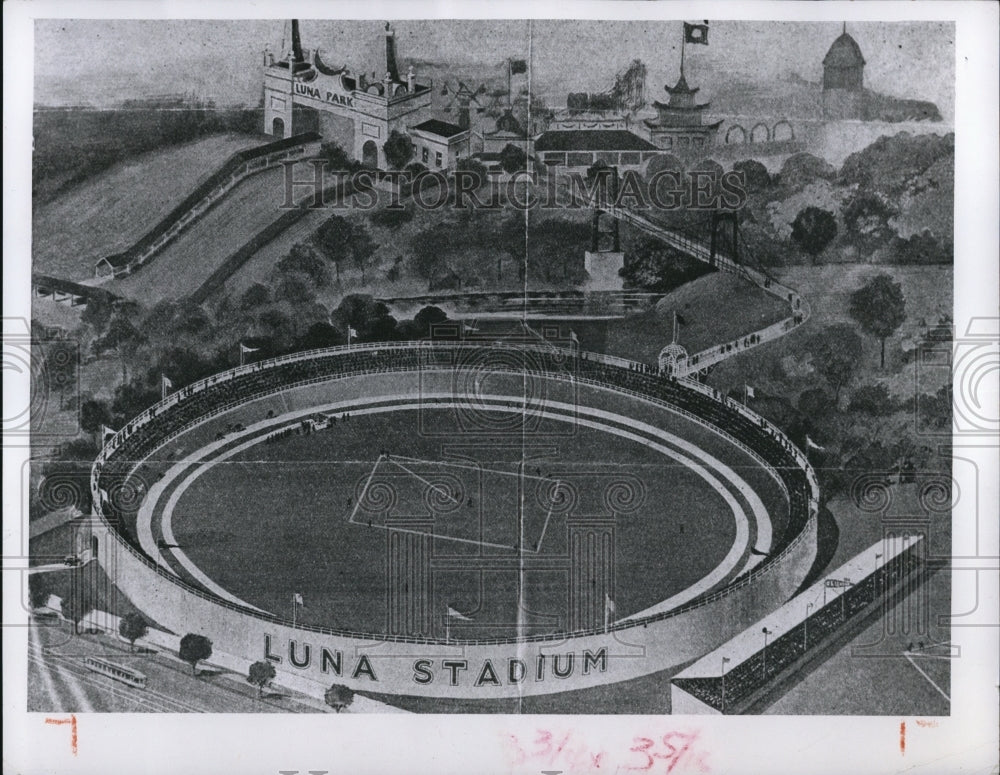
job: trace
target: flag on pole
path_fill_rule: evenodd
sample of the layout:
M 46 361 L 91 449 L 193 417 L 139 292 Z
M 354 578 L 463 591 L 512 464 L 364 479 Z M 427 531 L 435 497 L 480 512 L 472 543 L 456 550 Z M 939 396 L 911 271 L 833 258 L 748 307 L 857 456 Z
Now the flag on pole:
M 509 61 L 510 75 L 515 75 L 527 73 L 527 61 L 524 59 L 510 59 Z
M 166 397 L 173 388 L 173 384 L 171 380 L 165 375 L 161 373 L 161 390 L 162 398 L 166 398 Z
M 476 320 L 471 322 L 463 322 L 463 325 L 465 332 L 479 332 L 478 326 L 477 328 L 475 324 Z
M 447 613 L 448 617 L 456 619 L 463 621 L 471 621 L 473 620 L 458 611 L 449 606 L 447 608 Z
M 117 432 L 107 426 L 102 424 L 101 426 L 102 436 L 102 444 L 106 442 L 109 437 L 114 437 Z
M 731 659 L 727 657 L 723 657 L 722 659 L 722 663 L 725 664 L 731 662 Z
M 348 326 L 348 339 L 349 341 L 354 338 L 358 338 L 358 334 L 357 330 L 350 326 Z
M 807 434 L 806 439 L 806 444 L 807 448 L 816 450 L 821 451 L 825 450 L 825 447 L 816 444 Z
M 687 325 L 687 321 L 679 312 L 675 311 L 674 314 L 676 321 L 681 325 Z
M 708 45 L 708 36 L 709 26 L 706 19 L 703 24 L 694 24 L 684 23 L 684 43 Z
M 305 607 L 304 601 L 303 597 L 301 593 L 297 592 L 293 594 L 293 605 L 297 605 L 300 606 Z
M 243 355 L 259 351 L 261 348 L 255 348 L 244 345 L 241 341 L 240 346 L 240 351 Z
M 574 330 L 570 330 L 569 335 L 570 340 L 577 345 L 579 345 L 579 340 L 577 335 Z
M 755 398 L 755 392 L 753 387 L 745 384 L 745 390 L 747 398 Z
M 608 616 L 615 614 L 616 607 L 615 603 L 606 592 L 605 599 L 605 611 Z

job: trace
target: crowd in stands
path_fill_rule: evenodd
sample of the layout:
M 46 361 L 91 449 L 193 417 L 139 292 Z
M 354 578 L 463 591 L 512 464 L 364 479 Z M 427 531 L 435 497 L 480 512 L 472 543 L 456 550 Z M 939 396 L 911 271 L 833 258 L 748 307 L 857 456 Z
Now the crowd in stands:
M 853 618 L 869 609 L 871 605 L 898 587 L 903 580 L 921 572 L 925 565 L 915 549 L 910 549 L 894 557 L 862 580 L 829 599 L 827 603 L 794 627 L 779 634 L 764 647 L 726 672 L 724 677 L 675 679 L 675 684 L 711 707 L 722 712 L 728 709 L 736 713 L 775 678 L 794 665 L 809 652 L 822 647 Z

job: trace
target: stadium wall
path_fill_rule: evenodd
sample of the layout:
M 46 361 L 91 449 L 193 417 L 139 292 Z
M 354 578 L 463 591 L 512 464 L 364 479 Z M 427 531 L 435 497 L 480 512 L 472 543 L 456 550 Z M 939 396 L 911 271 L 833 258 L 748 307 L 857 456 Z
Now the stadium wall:
M 487 699 L 546 694 L 610 684 L 666 670 L 702 656 L 782 604 L 793 594 L 815 559 L 815 520 L 810 520 L 804 532 L 781 560 L 768 567 L 750 583 L 725 591 L 707 602 L 655 621 L 630 623 L 601 633 L 524 639 L 520 641 L 446 644 L 414 638 L 356 638 L 325 633 L 317 629 L 291 626 L 224 603 L 180 585 L 139 556 L 112 528 L 94 527 L 95 535 L 109 549 L 99 554 L 116 587 L 154 621 L 178 635 L 194 632 L 210 637 L 216 649 L 248 660 L 271 659 L 278 671 L 325 684 L 342 683 L 355 690 L 386 694 L 469 699 Z

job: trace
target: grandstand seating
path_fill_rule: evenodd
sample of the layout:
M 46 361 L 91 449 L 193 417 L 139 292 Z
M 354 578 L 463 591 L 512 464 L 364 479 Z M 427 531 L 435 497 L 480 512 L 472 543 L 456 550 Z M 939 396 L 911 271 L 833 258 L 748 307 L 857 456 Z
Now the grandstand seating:
M 875 602 L 883 597 L 884 591 L 894 588 L 904 579 L 922 571 L 924 565 L 915 548 L 911 548 L 894 557 L 870 575 L 832 599 L 824 606 L 794 627 L 783 633 L 754 654 L 725 673 L 724 690 L 722 678 L 690 678 L 674 679 L 677 686 L 716 710 L 738 712 L 777 677 L 796 664 L 812 651 L 820 649 L 853 618 L 866 611 Z
M 107 445 L 95 465 L 92 484 L 106 514 L 131 546 L 138 550 L 135 539 L 120 528 L 129 510 L 113 493 L 121 492 L 134 468 L 165 442 L 210 415 L 218 415 L 244 403 L 293 387 L 353 375 L 441 368 L 428 362 L 455 362 L 445 358 L 438 360 L 437 354 L 469 355 L 470 344 L 422 343 L 368 345 L 352 348 L 335 348 L 288 356 L 227 372 L 178 390 L 163 404 L 152 407 L 130 423 Z M 532 348 L 531 368 L 554 378 L 572 379 L 608 386 L 680 409 L 725 432 L 770 465 L 788 490 L 790 505 L 788 525 L 767 559 L 750 574 L 758 574 L 802 533 L 812 514 L 810 480 L 793 446 L 762 420 L 753 420 L 738 409 L 683 380 L 662 376 L 639 364 L 621 365 L 601 356 L 554 348 Z M 703 598 L 653 618 L 672 615 L 704 603 Z M 513 368 L 502 359 L 495 359 L 496 369 Z M 613 624 L 611 629 L 636 623 Z M 497 350 L 498 344 L 484 348 Z

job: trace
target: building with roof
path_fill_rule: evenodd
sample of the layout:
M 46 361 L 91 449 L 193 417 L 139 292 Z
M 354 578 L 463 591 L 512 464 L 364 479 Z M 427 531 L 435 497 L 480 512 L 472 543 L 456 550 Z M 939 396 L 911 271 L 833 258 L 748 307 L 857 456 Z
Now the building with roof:
M 482 136 L 482 154 L 498 154 L 510 144 L 528 153 L 529 136 L 527 132 L 513 114 L 512 110 L 509 106 L 497 120 L 494 130 L 490 132 L 484 132 Z
M 291 47 L 277 56 L 268 50 L 264 54 L 264 133 L 287 138 L 304 131 L 317 130 L 324 139 L 338 143 L 346 152 L 369 167 L 388 168 L 383 146 L 393 130 L 404 131 L 407 125 L 416 123 L 428 117 L 431 103 L 430 86 L 418 83 L 412 67 L 401 77 L 398 71 L 394 33 L 387 23 L 385 33 L 385 59 L 383 77 L 373 73 L 370 79 L 363 73 L 352 73 L 346 65 L 334 67 L 325 63 L 317 50 L 305 50 L 301 43 L 298 20 L 291 20 Z
M 682 66 L 679 79 L 674 87 L 664 86 L 669 96 L 666 103 L 654 101 L 657 116 L 644 122 L 649 132 L 651 141 L 659 148 L 681 156 L 696 155 L 700 156 L 709 147 L 715 145 L 717 133 L 722 121 L 706 122 L 704 116 L 705 111 L 710 107 L 710 103 L 698 103 L 695 98 L 699 88 L 692 88 L 687 83 Z
M 534 140 L 534 154 L 543 164 L 553 167 L 586 168 L 598 162 L 624 169 L 638 169 L 650 159 L 660 155 L 658 147 L 629 130 L 567 130 L 547 131 Z
M 460 158 L 470 155 L 470 129 L 438 119 L 429 119 L 409 128 L 409 133 L 413 146 L 413 161 L 421 163 L 430 170 L 452 169 Z
M 866 95 L 863 82 L 865 61 L 858 44 L 847 32 L 845 23 L 842 34 L 834 41 L 823 60 L 823 115 L 825 119 L 840 120 L 846 119 L 863 120 L 867 118 Z
M 578 130 L 615 129 L 628 130 L 630 125 L 628 113 L 599 110 L 580 110 L 567 109 L 557 112 L 550 122 L 548 128 L 552 130 Z

